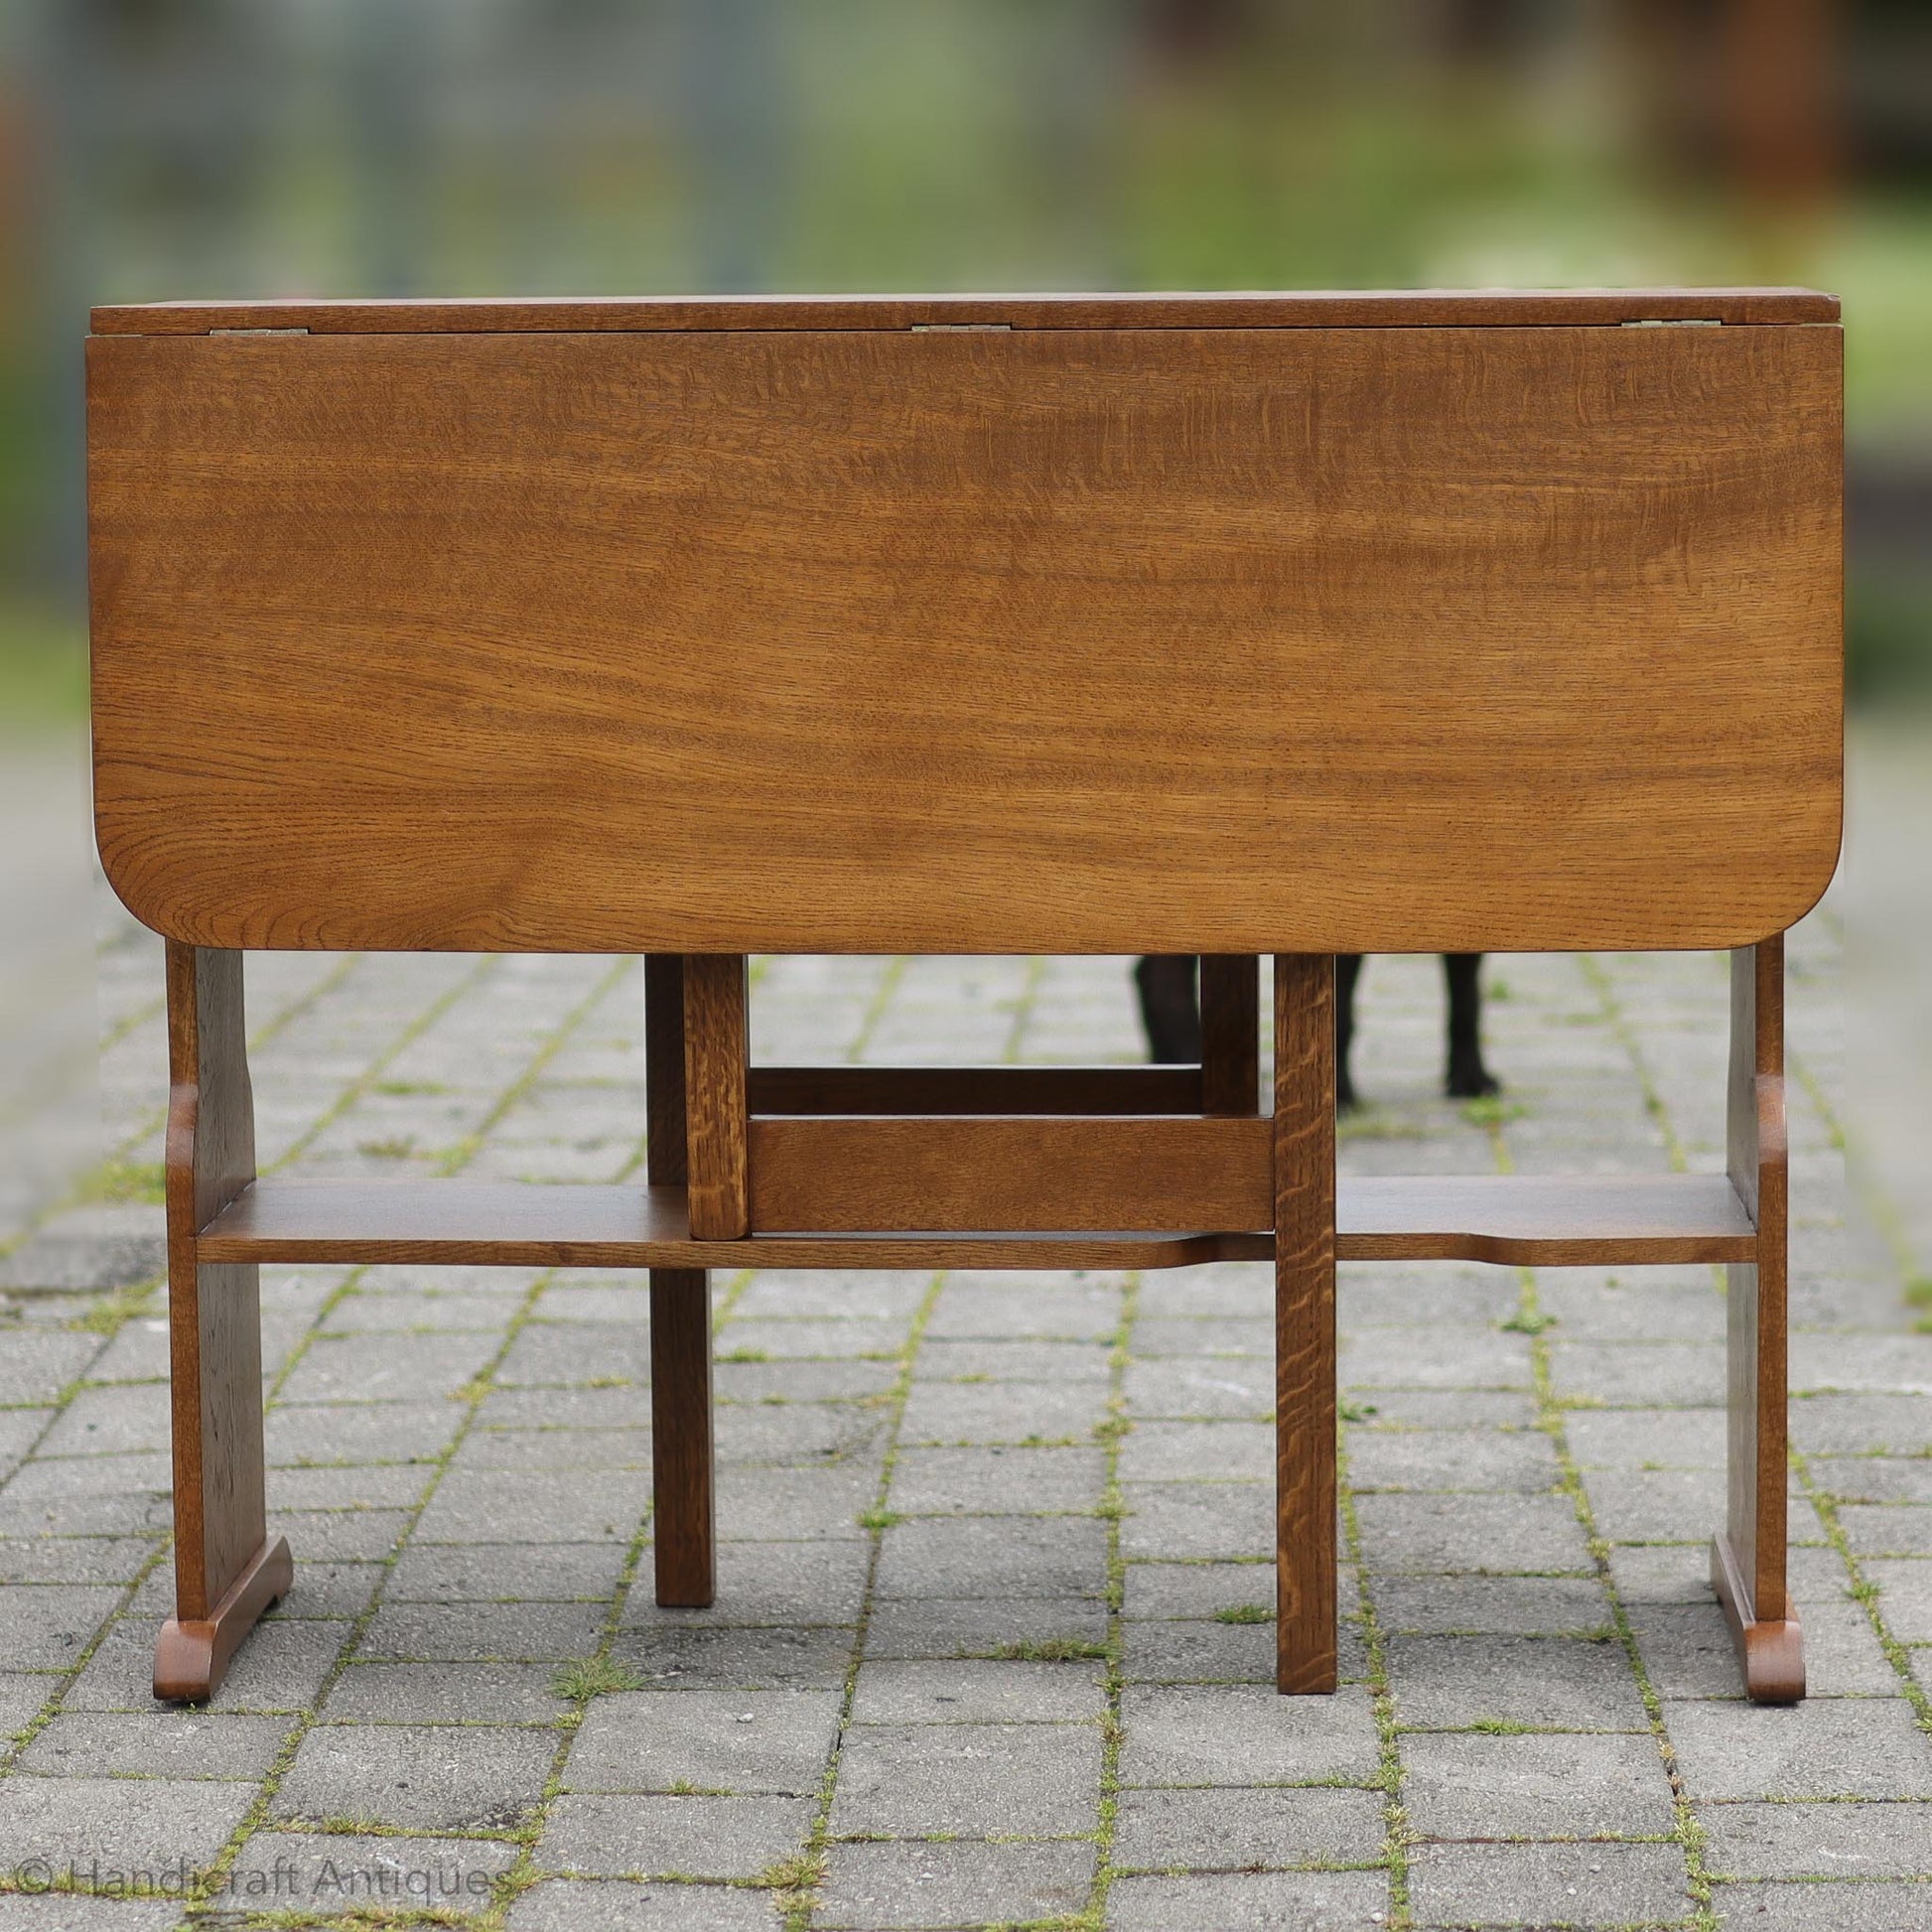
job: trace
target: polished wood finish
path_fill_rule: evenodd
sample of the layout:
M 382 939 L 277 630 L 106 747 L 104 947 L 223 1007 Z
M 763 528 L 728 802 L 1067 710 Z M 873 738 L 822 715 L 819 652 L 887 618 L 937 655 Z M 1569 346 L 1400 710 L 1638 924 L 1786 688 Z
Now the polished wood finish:
M 574 1267 L 1169 1267 L 1220 1260 L 1271 1260 L 1275 1246 L 1270 1232 L 974 1230 L 969 1234 L 921 1234 L 882 1227 L 842 1235 L 759 1233 L 746 1243 L 692 1239 L 682 1188 L 453 1180 L 273 1179 L 258 1182 L 214 1219 L 198 1244 L 204 1260 Z M 1337 1258 L 1349 1261 L 1454 1259 L 1539 1267 L 1720 1262 L 1753 1254 L 1757 1237 L 1725 1176 L 1343 1176 L 1337 1188 Z
M 1334 970 L 1333 956 L 1298 954 L 1275 957 L 1275 1106 L 1273 1119 L 1276 1260 L 1277 1599 L 1277 1684 L 1282 1693 L 1326 1693 L 1335 1689 L 1337 1673 L 1335 1224 L 1336 1220 Z
M 1807 1693 L 1802 1624 L 1789 1603 L 1786 1616 L 1771 1619 L 1758 1615 L 1752 1602 L 1751 1588 L 1728 1536 L 1721 1531 L 1712 1542 L 1710 1580 L 1731 1633 L 1743 1675 L 1746 1693 L 1751 1702 L 1788 1705 L 1801 1701 Z
M 742 955 L 686 955 L 683 970 L 687 1126 L 686 1139 L 691 1232 L 699 1239 L 730 1241 L 749 1232 L 748 1136 L 749 995 L 747 959 Z
M 652 1185 L 683 1187 L 688 1183 L 684 963 L 681 954 L 654 954 L 644 961 L 645 991 L 644 1032 L 646 1106 L 646 1170 Z
M 292 1590 L 292 1562 L 286 1539 L 275 1535 L 250 1554 L 218 1600 L 201 1617 L 178 1616 L 165 1620 L 156 1642 L 153 1681 L 154 1696 L 164 1701 L 205 1702 L 218 1689 L 241 1641 L 269 1607 Z
M 224 330 L 303 329 L 313 334 L 868 330 L 901 331 L 931 325 L 991 323 L 1017 329 L 1126 329 L 1605 326 L 1648 320 L 1702 320 L 1764 325 L 1834 323 L 1840 315 L 1837 297 L 1805 289 L 1660 288 L 1539 291 L 1449 290 L 1146 294 L 985 295 L 417 300 L 294 300 L 104 305 L 90 313 L 95 335 L 193 335 Z
M 713 1603 L 715 1592 L 714 1452 L 712 1393 L 712 1335 L 708 1274 L 702 1270 L 652 1269 L 649 1276 L 654 1506 L 652 1527 L 656 1601 L 663 1606 L 702 1607 Z
M 1729 1079 L 1727 1098 L 1727 1164 L 1730 1180 L 1756 1224 L 1756 1256 L 1727 1267 L 1727 1504 L 1725 1530 L 1713 1546 L 1713 1575 L 1735 1636 L 1752 1698 L 1786 1703 L 1803 1695 L 1802 1637 L 1787 1592 L 1787 1311 L 1788 1177 L 1783 1033 L 1783 944 L 1782 935 L 1732 953 Z
M 709 1279 L 704 1267 L 651 1267 L 649 1277 L 653 1488 L 652 1534 L 655 1597 L 660 1606 L 705 1607 L 715 1599 L 715 1449 L 712 1398 L 712 1345 Z M 682 955 L 653 955 L 645 961 L 646 1173 L 652 1195 L 681 1193 L 688 1176 L 687 1050 L 685 1025 L 686 979 Z M 634 1196 L 634 1188 L 613 1189 L 612 1194 Z
M 229 1657 L 249 1623 L 290 1585 L 287 1547 L 269 1539 L 266 1526 L 258 1270 L 253 1260 L 213 1261 L 199 1254 L 199 1231 L 247 1190 L 255 1174 L 253 1102 L 247 1065 L 241 955 L 170 942 L 165 950 L 171 1091 L 165 1141 L 165 1164 L 177 1617 L 156 1653 L 157 1696 L 206 1699 L 217 1688 Z
M 1267 1121 L 1169 1116 L 988 1117 L 958 1118 L 753 1118 L 750 1135 L 752 1226 L 759 1232 L 842 1232 L 884 1228 L 933 1231 L 1117 1229 L 1159 1231 L 1266 1229 L 1273 1215 L 1270 1132 Z
M 1831 876 L 1839 841 L 1841 377 L 1836 328 L 1078 328 L 918 334 L 874 330 L 95 338 L 88 345 L 96 827 L 106 873 L 135 915 L 173 937 L 218 946 L 633 951 L 1197 952 L 1721 947 L 1752 942 L 1806 911 Z
M 1462 1260 L 1521 1266 L 1657 1265 L 1738 1261 L 1756 1253 L 1756 1235 L 1735 1190 L 1723 1175 L 1491 1175 L 1354 1176 L 1340 1182 L 1338 1254 L 1342 1260 Z
M 1182 1065 L 1086 1066 L 900 1066 L 841 1065 L 785 1067 L 753 1065 L 748 1076 L 751 1112 L 763 1115 L 845 1115 L 1191 1114 L 1203 1111 L 1201 1069 Z
M 1251 1116 L 1259 1113 L 1259 959 L 1251 955 L 1204 955 L 1199 960 L 1199 996 L 1201 1031 L 1201 1111 L 1211 1116 Z

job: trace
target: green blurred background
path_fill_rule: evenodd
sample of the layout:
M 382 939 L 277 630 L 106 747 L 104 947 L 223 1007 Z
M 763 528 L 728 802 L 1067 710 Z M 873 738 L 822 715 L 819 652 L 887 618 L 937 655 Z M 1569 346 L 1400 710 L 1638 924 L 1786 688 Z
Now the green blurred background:
M 1551 285 L 1803 281 L 1842 293 L 1848 320 L 1852 680 L 1856 696 L 1889 702 L 1932 681 L 1932 5 L 1782 0 L 15 0 L 5 19 L 0 114 L 0 708 L 17 720 L 76 716 L 83 706 L 78 350 L 88 303 L 196 295 Z

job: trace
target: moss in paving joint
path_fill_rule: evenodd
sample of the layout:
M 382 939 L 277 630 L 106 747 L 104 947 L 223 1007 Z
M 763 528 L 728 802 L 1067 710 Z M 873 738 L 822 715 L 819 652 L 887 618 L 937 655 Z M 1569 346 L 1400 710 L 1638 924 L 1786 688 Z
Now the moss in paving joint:
M 400 1054 L 439 1022 L 459 1001 L 497 969 L 501 955 L 486 955 L 413 1018 L 380 1053 L 341 1089 L 335 1099 L 263 1173 L 273 1174 L 291 1166 L 338 1120 L 347 1113 Z
M 1829 1542 L 1845 1566 L 1848 1576 L 1848 1593 L 1863 1607 L 1873 1632 L 1900 1683 L 1902 1694 L 1911 1706 L 1918 1727 L 1932 1735 L 1932 1702 L 1913 1670 L 1909 1648 L 1892 1634 L 1880 1610 L 1881 1590 L 1865 1577 L 1861 1559 L 1853 1550 L 1840 1518 L 1837 1499 L 1814 1480 L 1807 1456 L 1794 1449 L 1789 1460 L 1804 1493 L 1816 1509 Z

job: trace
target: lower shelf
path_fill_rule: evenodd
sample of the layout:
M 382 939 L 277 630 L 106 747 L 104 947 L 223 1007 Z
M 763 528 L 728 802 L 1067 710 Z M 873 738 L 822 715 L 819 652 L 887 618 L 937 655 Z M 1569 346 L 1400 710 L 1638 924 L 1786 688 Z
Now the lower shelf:
M 682 1188 L 502 1182 L 259 1180 L 202 1231 L 197 1250 L 202 1262 L 335 1262 L 612 1268 L 1154 1269 L 1217 1261 L 1272 1259 L 1271 1233 L 759 1234 L 737 1242 L 692 1239 Z M 1751 1260 L 1757 1247 L 1750 1216 L 1724 1176 L 1674 1174 L 1654 1177 L 1498 1175 L 1348 1178 L 1337 1187 L 1337 1255 L 1340 1260 L 1452 1259 L 1541 1266 L 1693 1263 Z

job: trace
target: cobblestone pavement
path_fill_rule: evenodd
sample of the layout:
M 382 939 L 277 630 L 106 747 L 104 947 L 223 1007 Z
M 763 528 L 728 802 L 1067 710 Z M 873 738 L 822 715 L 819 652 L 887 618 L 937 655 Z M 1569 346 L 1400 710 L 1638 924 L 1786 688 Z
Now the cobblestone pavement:
M 146 1688 L 152 1635 L 169 1602 L 164 1304 L 157 1286 L 163 1049 L 158 942 L 117 918 L 100 955 L 111 1158 L 91 1191 L 13 1254 L 0 1371 L 0 1932 L 432 1910 L 512 1928 L 1051 1925 L 1153 1928 L 1696 1924 L 1788 1929 L 1932 1926 L 1932 1336 L 1914 1335 L 1896 1255 L 1844 1229 L 1837 925 L 1818 914 L 1792 940 L 1793 1562 L 1815 1695 L 1795 1712 L 1746 1708 L 1703 1571 L 1722 1505 L 1722 1292 L 1717 1270 L 1525 1272 L 1445 1265 L 1343 1267 L 1345 1685 L 1333 1699 L 1278 1701 L 1270 1680 L 1270 1272 L 1235 1266 L 1134 1276 L 751 1274 L 716 1278 L 722 1558 L 714 1610 L 662 1613 L 650 1601 L 645 1308 L 637 1276 L 315 1267 L 264 1270 L 271 1515 L 295 1548 L 298 1583 L 206 1712 L 156 1708 Z M 250 1013 L 263 1163 L 282 1171 L 614 1180 L 641 1169 L 640 969 L 629 959 L 251 958 Z M 1373 1104 L 1344 1131 L 1349 1171 L 1722 1166 L 1725 966 L 1695 955 L 1493 959 L 1488 1039 L 1506 1103 L 1458 1110 L 1435 1095 L 1443 1022 L 1434 961 L 1377 959 L 1365 974 L 1358 1079 Z M 1123 961 L 786 959 L 758 968 L 754 1050 L 763 1059 L 1132 1059 L 1139 1044 Z M 202 1873 L 190 1903 L 117 1898 L 129 1872 Z M 92 1897 L 39 1894 L 71 1871 Z

